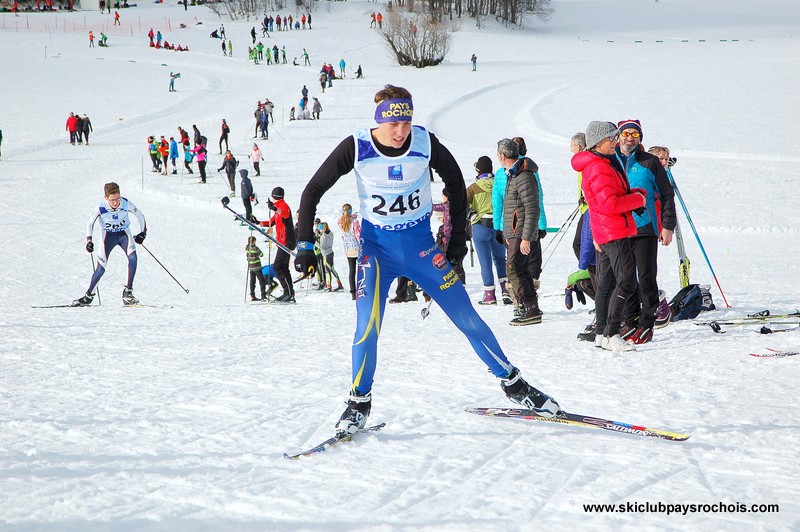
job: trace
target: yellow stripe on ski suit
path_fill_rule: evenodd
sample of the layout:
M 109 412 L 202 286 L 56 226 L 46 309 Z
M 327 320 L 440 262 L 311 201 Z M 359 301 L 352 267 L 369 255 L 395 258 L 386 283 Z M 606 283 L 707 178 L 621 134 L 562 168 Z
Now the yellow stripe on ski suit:
M 380 334 L 381 321 L 380 314 L 380 292 L 379 288 L 380 282 L 380 267 L 377 259 L 375 256 L 375 284 L 373 290 L 374 296 L 370 318 L 363 335 L 355 344 L 355 346 L 365 341 L 374 327 L 377 335 Z M 367 357 L 367 353 L 365 353 L 361 365 L 352 385 L 352 390 L 355 392 L 360 383 Z

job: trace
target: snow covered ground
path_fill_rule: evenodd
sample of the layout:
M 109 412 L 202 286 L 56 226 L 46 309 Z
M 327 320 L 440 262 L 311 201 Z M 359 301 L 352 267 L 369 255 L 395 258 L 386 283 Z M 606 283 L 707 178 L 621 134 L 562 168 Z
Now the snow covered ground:
M 800 528 L 797 397 L 800 357 L 759 361 L 747 353 L 800 348 L 800 332 L 762 337 L 754 327 L 729 327 L 724 335 L 685 322 L 671 325 L 633 354 L 602 353 L 574 338 L 591 319 L 585 306 L 566 311 L 561 297 L 544 297 L 542 325 L 512 329 L 509 308 L 478 308 L 529 381 L 556 397 L 566 410 L 691 433 L 688 442 L 673 443 L 593 430 L 478 417 L 464 412 L 466 406 L 509 406 L 498 385 L 438 308 L 423 322 L 420 304 L 393 305 L 386 313 L 371 419 L 387 428 L 316 457 L 290 462 L 281 455 L 314 445 L 331 434 L 349 385 L 354 309 L 347 295 L 300 290 L 295 307 L 244 304 L 245 231 L 218 204 L 228 188 L 215 171 L 221 160 L 213 148 L 222 117 L 231 124 L 233 153 L 246 163 L 254 103 L 267 96 L 277 104 L 269 141 L 259 141 L 268 161 L 253 185 L 263 198 L 279 183 L 295 209 L 304 184 L 333 147 L 356 128 L 371 124 L 373 94 L 385 83 L 404 85 L 414 94 L 417 122 L 429 126 L 456 155 L 469 182 L 479 155 L 493 157 L 497 139 L 521 134 L 540 167 L 550 227 L 559 227 L 574 208 L 577 191 L 567 140 L 592 120 L 641 119 L 645 145 L 667 144 L 679 161 L 674 173 L 732 310 L 713 285 L 719 318 L 766 309 L 784 312 L 800 307 L 800 218 L 796 204 L 800 111 L 800 12 L 792 0 L 660 0 L 552 0 L 556 11 L 548 25 L 528 19 L 521 30 L 464 21 L 445 64 L 421 70 L 393 66 L 367 16 L 380 4 L 320 2 L 311 31 L 274 32 L 264 44 L 286 46 L 289 65 L 257 67 L 243 58 L 253 23 L 224 21 L 236 57 L 226 59 L 208 33 L 221 22 L 206 9 L 149 4 L 122 11 L 122 27 L 94 11 L 52 15 L 0 15 L 2 158 L 0 162 L 0 331 L 0 524 L 40 530 L 561 530 L 565 529 L 790 530 Z M 85 291 L 92 267 L 83 248 L 85 220 L 112 179 L 148 216 L 148 247 L 190 292 L 186 293 L 141 249 L 135 291 L 143 302 L 172 308 L 121 308 L 119 297 L 125 274 L 125 259 L 116 249 L 100 287 L 101 306 L 81 309 L 32 309 L 31 305 L 68 303 Z M 196 176 L 150 174 L 145 146 L 147 135 L 173 135 L 196 124 L 210 140 L 209 185 L 196 185 Z M 778 504 L 780 512 L 588 513 L 584 503 Z M 543 294 L 558 294 L 575 266 L 569 231 L 542 276 Z M 319 217 L 332 223 L 343 202 L 356 202 L 355 186 L 346 176 L 327 194 L 320 206 Z M 90 115 L 95 129 L 89 146 L 69 146 L 63 124 L 71 111 Z M 323 104 L 322 121 L 287 122 L 304 83 Z M 343 56 L 349 65 L 346 79 L 319 95 L 316 79 L 321 62 L 337 63 Z M 671 295 L 679 289 L 675 246 L 660 251 L 660 285 Z M 714 282 L 682 215 L 694 282 Z M 188 54 L 149 49 L 145 35 L 151 26 L 192 50 Z M 481 291 L 478 268 L 467 268 L 467 289 L 476 301 Z M 88 48 L 89 29 L 108 33 L 110 48 Z M 310 52 L 312 67 L 292 67 L 304 47 Z M 182 72 L 175 94 L 167 92 L 169 71 Z M 337 269 L 347 271 L 337 237 Z M 477 73 L 468 66 L 471 53 L 479 55 Z M 351 79 L 359 63 L 366 79 Z

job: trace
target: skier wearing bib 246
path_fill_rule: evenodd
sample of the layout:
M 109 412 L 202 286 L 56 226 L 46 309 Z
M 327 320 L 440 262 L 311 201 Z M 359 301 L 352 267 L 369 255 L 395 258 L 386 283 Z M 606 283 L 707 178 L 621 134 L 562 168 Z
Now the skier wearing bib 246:
M 352 384 L 347 405 L 336 426 L 337 437 L 352 434 L 364 427 L 371 408 L 371 393 L 377 361 L 377 345 L 390 284 L 400 275 L 408 276 L 430 294 L 456 326 L 465 334 L 478 355 L 500 381 L 501 387 L 511 400 L 549 417 L 557 415 L 560 410 L 558 403 L 523 380 L 518 369 L 508 361 L 491 330 L 476 312 L 452 265 L 461 261 L 466 254 L 466 188 L 459 166 L 452 155 L 436 137 L 420 126 L 412 126 L 413 105 L 410 93 L 404 88 L 387 85 L 375 95 L 377 128 L 361 130 L 341 142 L 328 157 L 306 186 L 300 203 L 296 269 L 306 275 L 312 275 L 317 268 L 313 247 L 313 221 L 320 198 L 344 175 L 354 170 L 363 219 L 361 234 L 362 247 L 357 278 L 357 324 L 352 350 Z M 432 167 L 443 179 L 451 205 L 452 232 L 446 254 L 437 247 L 431 232 L 430 220 L 432 205 L 429 173 Z
M 138 300 L 133 296 L 132 289 L 137 266 L 137 256 L 134 241 L 140 245 L 145 240 L 147 229 L 144 216 L 128 199 L 121 197 L 118 183 L 111 182 L 104 185 L 104 199 L 99 205 L 88 221 L 86 233 L 86 250 L 91 254 L 94 250 L 94 245 L 92 239 L 93 228 L 99 218 L 101 224 L 103 245 L 98 249 L 98 264 L 92 276 L 89 287 L 85 295 L 73 302 L 73 306 L 86 306 L 92 303 L 94 296 L 93 291 L 105 272 L 105 264 L 110 251 L 116 246 L 120 246 L 126 253 L 128 257 L 128 272 L 127 281 L 123 290 L 122 298 L 125 305 L 133 305 L 138 304 Z M 129 214 L 133 214 L 137 219 L 141 230 L 137 235 L 133 236 L 130 230 Z

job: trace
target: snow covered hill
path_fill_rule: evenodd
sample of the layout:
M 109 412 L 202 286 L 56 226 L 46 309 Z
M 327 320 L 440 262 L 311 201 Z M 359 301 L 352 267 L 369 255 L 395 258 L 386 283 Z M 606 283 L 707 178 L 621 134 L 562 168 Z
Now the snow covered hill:
M 759 361 L 747 353 L 800 348 L 800 332 L 761 336 L 755 327 L 728 327 L 723 335 L 687 322 L 672 324 L 634 354 L 602 353 L 574 338 L 592 318 L 581 304 L 569 312 L 558 296 L 575 265 L 569 230 L 542 275 L 544 323 L 527 328 L 509 327 L 509 308 L 478 308 L 509 356 L 531 382 L 554 396 L 570 411 L 693 434 L 682 443 L 530 422 L 483 418 L 463 412 L 467 406 L 511 406 L 470 347 L 435 305 L 423 322 L 420 304 L 391 305 L 383 326 L 371 421 L 388 423 L 382 431 L 309 459 L 285 461 L 284 451 L 300 451 L 330 436 L 348 390 L 354 311 L 350 296 L 300 289 L 294 307 L 245 303 L 246 231 L 218 203 L 227 190 L 216 148 L 222 118 L 231 125 L 231 149 L 247 168 L 254 104 L 266 97 L 277 103 L 269 141 L 258 141 L 267 159 L 253 185 L 263 199 L 279 184 L 294 209 L 310 176 L 340 139 L 372 123 L 372 95 L 386 83 L 405 86 L 414 94 L 416 121 L 434 131 L 458 159 L 468 183 L 479 155 L 494 156 L 497 139 L 522 135 L 540 167 L 550 227 L 560 227 L 576 206 L 576 177 L 570 166 L 569 138 L 592 120 L 641 119 L 645 145 L 667 144 L 679 161 L 673 172 L 731 307 L 727 310 L 696 242 L 685 228 L 693 281 L 711 285 L 720 318 L 768 309 L 781 313 L 800 307 L 800 218 L 796 205 L 800 104 L 792 89 L 800 84 L 800 15 L 793 1 L 692 0 L 552 0 L 556 11 L 549 24 L 527 19 L 523 28 L 504 28 L 490 20 L 481 30 L 465 19 L 445 64 L 421 70 L 395 67 L 369 22 L 369 13 L 384 5 L 352 0 L 319 3 L 312 30 L 273 33 L 263 43 L 286 48 L 289 65 L 255 65 L 244 58 L 252 22 L 219 21 L 207 8 L 145 3 L 121 12 L 122 27 L 95 11 L 52 14 L 0 14 L 2 156 L 0 160 L 0 331 L 0 524 L 38 530 L 562 530 L 566 529 L 789 530 L 800 528 L 797 401 L 800 357 Z M 125 257 L 116 249 L 100 286 L 101 305 L 78 309 L 38 309 L 30 306 L 67 303 L 84 293 L 92 270 L 84 246 L 84 226 L 107 181 L 116 181 L 148 218 L 148 248 L 188 290 L 187 295 L 145 250 L 140 250 L 135 294 L 156 308 L 122 308 Z M 209 184 L 198 185 L 196 176 L 150 174 L 145 140 L 196 125 L 210 140 Z M 778 504 L 780 512 L 588 513 L 584 504 Z M 318 215 L 333 224 L 344 202 L 357 203 L 355 186 L 347 175 L 323 198 Z M 304 84 L 324 105 L 321 121 L 287 121 Z M 94 129 L 90 145 L 70 146 L 64 124 L 70 112 L 90 115 Z M 676 250 L 660 248 L 659 285 L 671 295 L 679 288 Z M 316 80 L 320 64 L 348 62 L 348 76 L 321 94 Z M 192 51 L 183 53 L 148 48 L 146 34 L 151 26 Z M 209 33 L 222 22 L 234 44 L 234 58 L 224 57 Z M 481 292 L 478 267 L 467 267 L 467 289 L 476 302 Z M 88 48 L 88 30 L 109 35 L 110 48 Z M 311 56 L 311 67 L 290 65 L 305 47 Z M 340 273 L 348 270 L 338 238 L 334 248 Z M 167 92 L 170 71 L 182 73 L 175 93 Z M 472 53 L 479 55 L 477 73 L 468 64 Z M 352 78 L 360 63 L 366 78 Z M 267 217 L 263 203 L 254 214 Z

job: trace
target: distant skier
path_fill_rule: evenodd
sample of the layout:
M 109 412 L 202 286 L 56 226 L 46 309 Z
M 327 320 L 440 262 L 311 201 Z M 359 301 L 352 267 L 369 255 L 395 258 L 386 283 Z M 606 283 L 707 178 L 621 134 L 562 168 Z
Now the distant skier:
M 93 273 L 88 290 L 83 296 L 73 302 L 73 306 L 86 306 L 92 303 L 94 295 L 93 291 L 105 272 L 105 263 L 110 252 L 116 245 L 124 249 L 128 258 L 128 274 L 126 283 L 123 289 L 122 297 L 124 305 L 136 305 L 139 301 L 133 295 L 132 288 L 137 266 L 137 259 L 135 243 L 142 244 L 146 237 L 147 229 L 145 217 L 128 199 L 121 197 L 118 183 L 111 182 L 104 185 L 104 197 L 88 221 L 86 231 L 86 250 L 90 253 L 94 252 L 93 235 L 93 229 L 96 222 L 100 220 L 103 244 L 98 250 L 98 264 Z M 130 228 L 129 214 L 133 214 L 138 220 L 140 232 L 133 237 Z
M 225 170 L 229 185 L 231 190 L 230 195 L 231 197 L 235 196 L 235 172 L 239 162 L 235 159 L 230 150 L 227 150 L 225 154 L 222 165 L 218 170 L 218 172 Z
M 176 91 L 175 86 L 175 81 L 179 76 L 180 78 L 180 74 L 176 74 L 172 72 L 170 72 L 169 92 L 174 92 Z
M 471 57 L 472 69 L 473 72 L 476 71 L 477 61 L 477 57 L 475 53 L 473 53 Z
M 223 154 L 222 148 L 222 144 L 224 140 L 225 146 L 226 151 L 229 149 L 228 138 L 230 131 L 230 129 L 226 121 L 226 119 L 222 119 L 221 130 L 221 135 L 219 141 L 219 146 L 220 154 Z

